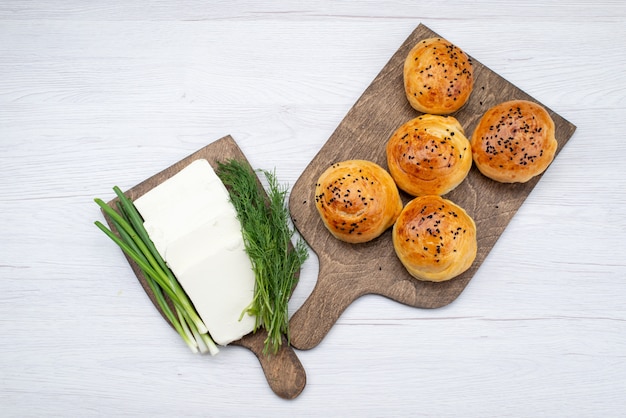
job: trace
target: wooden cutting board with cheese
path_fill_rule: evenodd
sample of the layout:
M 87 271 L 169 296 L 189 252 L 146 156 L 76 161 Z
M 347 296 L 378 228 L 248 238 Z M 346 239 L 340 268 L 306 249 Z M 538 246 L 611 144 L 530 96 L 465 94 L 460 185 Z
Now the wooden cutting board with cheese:
M 360 159 L 372 161 L 386 168 L 385 144 L 400 125 L 420 115 L 408 102 L 403 88 L 403 64 L 408 53 L 420 40 L 440 36 L 423 25 L 419 25 L 403 43 L 354 105 L 328 140 L 304 171 L 292 189 L 289 205 L 294 223 L 299 232 L 319 258 L 319 274 L 316 285 L 309 297 L 291 319 L 291 340 L 294 348 L 309 349 L 317 346 L 347 307 L 355 300 L 364 294 L 379 294 L 408 305 L 421 308 L 439 308 L 454 301 L 468 284 L 516 212 L 541 178 L 537 176 L 527 183 L 505 184 L 488 179 L 473 166 L 464 182 L 444 197 L 464 208 L 476 221 L 478 248 L 476 259 L 469 270 L 449 281 L 437 283 L 417 280 L 410 276 L 395 254 L 390 230 L 372 241 L 361 244 L 350 244 L 337 240 L 328 232 L 316 210 L 314 191 L 316 182 L 321 173 L 332 164 L 345 160 Z M 465 106 L 451 115 L 459 121 L 469 137 L 484 112 L 491 107 L 505 101 L 520 99 L 539 102 L 476 60 L 472 59 L 475 79 L 473 92 Z M 575 126 L 551 110 L 546 108 L 554 121 L 559 152 L 575 131 Z M 408 202 L 411 198 L 402 192 L 403 202 Z
M 244 347 L 252 351 L 258 358 L 271 389 L 279 396 L 286 399 L 293 399 L 301 393 L 306 384 L 306 373 L 297 356 L 284 337 L 281 347 L 277 353 L 267 355 L 263 353 L 265 340 L 268 334 L 261 328 L 257 332 L 248 334 L 230 343 L 232 345 Z M 206 160 L 213 168 L 217 170 L 217 161 L 224 162 L 231 159 L 247 162 L 246 158 L 232 137 L 226 136 L 206 146 L 123 193 L 133 201 L 135 201 L 183 170 L 199 160 Z M 155 306 L 167 322 L 167 319 L 157 302 L 155 296 L 138 265 L 131 258 L 127 258 L 137 278 Z M 106 204 L 116 209 L 116 198 Z M 107 221 L 113 231 L 114 227 L 107 216 Z M 227 276 L 223 280 L 230 280 Z

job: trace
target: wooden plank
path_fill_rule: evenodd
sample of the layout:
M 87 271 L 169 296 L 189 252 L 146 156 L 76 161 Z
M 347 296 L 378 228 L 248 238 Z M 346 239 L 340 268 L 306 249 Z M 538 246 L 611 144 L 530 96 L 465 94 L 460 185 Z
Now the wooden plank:
M 411 277 L 396 257 L 392 243 L 390 230 L 371 242 L 357 245 L 344 243 L 332 237 L 325 228 L 315 208 L 314 199 L 314 186 L 320 174 L 333 163 L 349 159 L 364 159 L 373 161 L 386 168 L 385 144 L 392 134 L 401 124 L 421 114 L 409 105 L 404 92 L 402 71 L 405 58 L 411 48 L 422 39 L 439 36 L 424 25 L 419 25 L 404 42 L 350 110 L 331 136 L 294 185 L 290 198 L 290 210 L 297 229 L 319 258 L 319 274 L 317 283 L 309 297 L 291 319 L 291 342 L 298 349 L 309 349 L 317 345 L 348 306 L 359 297 L 366 294 L 379 294 L 408 305 L 423 308 L 437 308 L 453 302 L 468 284 L 518 209 L 540 179 L 541 175 L 524 184 L 501 184 L 486 178 L 474 167 L 461 185 L 445 196 L 465 209 L 474 219 L 477 225 L 478 253 L 475 261 L 468 271 L 450 281 L 438 283 L 420 281 Z M 467 104 L 452 116 L 458 119 L 469 138 L 482 114 L 490 107 L 507 100 L 517 99 L 536 100 L 474 59 L 473 60 L 475 74 L 474 90 Z M 575 131 L 576 127 L 545 106 L 555 123 L 558 146 L 557 155 Z M 407 194 L 401 194 L 405 203 L 411 198 Z
M 276 355 L 263 355 L 264 342 L 267 336 L 266 330 L 262 329 L 254 333 L 249 334 L 229 344 L 247 348 L 255 354 L 261 365 L 269 385 L 278 396 L 287 399 L 293 399 L 301 393 L 306 384 L 306 373 L 301 363 L 292 348 L 283 336 L 283 344 Z M 225 161 L 229 159 L 236 159 L 247 162 L 245 156 L 231 136 L 226 136 L 206 146 L 128 190 L 124 193 L 133 201 L 174 175 L 193 161 L 199 159 L 206 159 L 215 170 L 219 161 Z M 141 285 L 154 305 L 168 323 L 169 322 L 160 308 L 138 265 L 127 256 L 128 261 Z M 115 209 L 117 198 L 107 203 Z M 114 230 L 107 216 L 107 221 L 110 227 Z

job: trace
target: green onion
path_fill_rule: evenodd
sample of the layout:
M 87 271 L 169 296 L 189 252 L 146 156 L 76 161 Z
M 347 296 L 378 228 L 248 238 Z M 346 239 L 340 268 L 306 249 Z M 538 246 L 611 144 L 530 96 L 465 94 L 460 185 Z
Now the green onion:
M 246 251 L 251 261 L 255 275 L 255 290 L 253 300 L 246 312 L 256 317 L 255 331 L 262 326 L 269 333 L 264 343 L 264 353 L 272 352 L 276 353 L 282 344 L 282 335 L 289 341 L 288 299 L 298 280 L 298 272 L 308 256 L 307 246 L 299 239 L 295 246 L 290 245 L 295 231 L 289 227 L 289 213 L 285 203 L 287 188 L 279 185 L 273 172 L 261 170 L 269 185 L 265 194 L 254 172 L 247 163 L 236 160 L 230 160 L 226 162 L 218 162 L 217 174 L 229 190 L 230 199 L 236 210 L 241 223 Z
M 188 297 L 156 249 L 143 225 L 143 220 L 131 200 L 116 186 L 113 189 L 118 197 L 117 212 L 99 198 L 94 199 L 114 227 L 118 232 L 119 236 L 114 233 L 100 222 L 96 220 L 95 225 L 117 244 L 139 267 L 148 285 L 154 294 L 158 306 L 168 320 L 193 352 L 209 352 L 214 355 L 220 350 L 211 338 L 205 325 L 200 318 Z M 174 307 L 173 312 L 167 301 L 166 295 Z

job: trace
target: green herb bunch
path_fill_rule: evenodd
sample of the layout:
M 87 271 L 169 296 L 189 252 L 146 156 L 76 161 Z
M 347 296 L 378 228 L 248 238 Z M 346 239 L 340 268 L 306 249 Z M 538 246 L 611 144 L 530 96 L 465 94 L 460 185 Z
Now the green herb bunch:
M 116 203 L 117 211 L 98 198 L 94 199 L 118 232 L 119 236 L 99 221 L 95 221 L 95 225 L 117 244 L 123 250 L 125 254 L 137 264 L 155 297 L 158 306 L 168 320 L 193 352 L 208 352 L 215 355 L 219 350 L 185 292 L 157 250 L 143 225 L 143 221 L 133 202 L 115 185 L 114 190 L 118 198 Z M 170 308 L 166 295 L 172 303 L 174 310 Z
M 255 289 L 253 301 L 246 312 L 256 317 L 255 331 L 264 326 L 268 334 L 265 341 L 264 353 L 276 353 L 282 344 L 282 335 L 289 341 L 288 300 L 298 280 L 299 270 L 308 256 L 308 249 L 300 238 L 294 246 L 291 241 L 295 231 L 290 227 L 288 210 L 285 202 L 288 189 L 278 183 L 274 172 L 263 170 L 256 170 L 263 173 L 267 181 L 267 190 L 265 191 L 253 169 L 246 163 L 234 159 L 218 163 L 218 168 L 216 172 L 229 191 L 231 201 L 235 208 L 242 227 L 242 233 L 247 253 L 251 261 L 255 275 Z

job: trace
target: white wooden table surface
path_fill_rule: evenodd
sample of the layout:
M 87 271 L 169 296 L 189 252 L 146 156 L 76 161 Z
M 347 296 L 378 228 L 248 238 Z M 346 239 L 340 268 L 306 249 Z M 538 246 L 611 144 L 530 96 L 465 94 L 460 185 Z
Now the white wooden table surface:
M 64 1 L 3 0 L 0 9 L 0 417 L 57 416 L 472 416 L 548 416 L 617 417 L 626 414 L 626 52 L 626 3 L 620 1 L 424 1 L 352 2 Z M 193 356 L 152 307 L 118 248 L 92 225 L 101 216 L 92 198 L 111 199 L 113 184 L 125 190 L 223 135 L 232 134 L 254 167 L 275 168 L 281 182 L 293 184 L 379 70 L 418 24 L 422 22 L 579 127 L 517 214 L 465 291 L 449 306 L 435 310 L 412 309 L 378 296 L 364 296 L 349 308 L 318 347 L 298 354 L 307 372 L 307 387 L 295 401 L 281 400 L 269 389 L 256 358 L 244 348 L 226 348 L 216 357 Z M 289 307 L 293 313 L 314 289 L 317 271 L 315 255 L 311 255 Z

